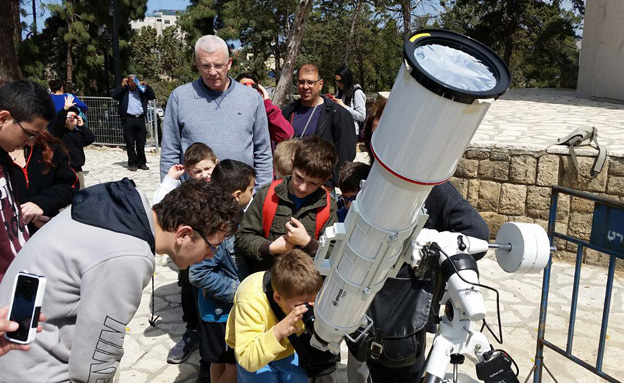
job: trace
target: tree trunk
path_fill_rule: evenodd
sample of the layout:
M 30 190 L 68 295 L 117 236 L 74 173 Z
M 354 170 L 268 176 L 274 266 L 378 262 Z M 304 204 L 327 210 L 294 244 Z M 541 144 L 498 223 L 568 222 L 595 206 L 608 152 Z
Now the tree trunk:
M 21 39 L 21 34 L 19 10 L 20 0 L 0 0 L 0 87 L 21 77 L 18 61 L 16 47 Z
M 361 7 L 363 0 L 357 0 L 355 8 L 351 25 L 349 37 L 346 43 L 345 55 L 342 63 L 346 66 L 348 62 L 349 57 L 353 44 L 354 35 L 358 17 L 360 12 Z
M 33 35 L 37 35 L 37 19 L 36 0 L 32 0 L 33 21 L 33 26 L 32 31 Z
M 412 11 L 411 0 L 404 0 L 402 1 L 401 2 L 401 8 L 403 19 L 403 28 L 404 40 L 407 40 L 411 31 L 410 32 L 411 24 L 411 13 Z
M 298 6 L 294 22 L 288 37 L 286 59 L 283 66 L 281 76 L 277 85 L 273 99 L 273 102 L 280 107 L 284 102 L 287 94 L 292 85 L 292 77 L 295 66 L 298 53 L 302 38 L 306 20 L 309 13 L 312 7 L 312 0 L 300 0 Z
M 73 86 L 73 67 L 72 50 L 72 46 L 71 42 L 67 42 L 66 55 L 66 79 L 64 91 L 71 94 Z M 72 29 L 72 23 L 73 25 L 75 15 L 73 14 L 74 8 L 73 3 L 70 9 L 73 12 L 67 12 L 67 16 L 66 20 L 67 24 L 67 30 L 69 34 Z M 70 4 L 74 1 L 70 0 L 69 2 Z
M 65 89 L 64 89 L 66 93 L 71 93 L 73 88 L 72 84 L 73 72 L 73 63 L 71 51 L 71 44 L 67 42 L 66 63 L 66 78 Z

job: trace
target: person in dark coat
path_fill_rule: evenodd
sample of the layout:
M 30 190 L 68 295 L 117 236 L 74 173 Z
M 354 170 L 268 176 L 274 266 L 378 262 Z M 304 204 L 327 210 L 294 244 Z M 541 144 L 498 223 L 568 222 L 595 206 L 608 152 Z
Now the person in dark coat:
M 79 114 L 79 109 L 72 104 L 72 99 L 67 97 L 64 106 L 58 114 L 52 128 L 52 134 L 56 137 L 62 140 L 63 143 L 68 151 L 70 167 L 77 173 L 79 179 L 80 189 L 84 189 L 85 186 L 82 168 L 86 160 L 84 148 L 94 142 L 95 137 L 94 133 L 89 129 L 82 118 Z
M 143 81 L 139 82 L 135 81 L 136 76 L 132 74 L 123 79 L 121 84 L 110 93 L 112 98 L 119 101 L 119 107 L 118 111 L 123 125 L 124 137 L 128 159 L 128 169 L 135 172 L 137 169 L 150 170 L 146 164 L 146 159 L 144 149 L 146 142 L 147 133 L 145 120 L 145 116 L 148 112 L 147 105 L 147 100 L 155 100 L 155 94 L 153 89 Z
M 351 161 L 355 158 L 357 139 L 354 128 L 354 121 L 350 114 L 347 110 L 320 93 L 324 84 L 318 68 L 315 64 L 304 64 L 298 71 L 297 77 L 298 91 L 301 98 L 283 108 L 282 113 L 295 129 L 295 137 L 301 138 L 311 135 L 316 135 L 332 143 L 338 155 L 338 163 L 328 183 L 332 187 L 338 184 L 339 169 L 344 161 Z
M 69 158 L 59 139 L 53 137 L 47 132 L 42 132 L 35 140 L 32 146 L 26 145 L 10 153 L 14 166 L 12 180 L 17 199 L 21 205 L 23 217 L 29 228 L 29 232 L 33 234 L 51 218 L 58 214 L 60 210 L 70 204 L 74 195 L 78 190 L 78 178 L 75 172 L 69 165 Z

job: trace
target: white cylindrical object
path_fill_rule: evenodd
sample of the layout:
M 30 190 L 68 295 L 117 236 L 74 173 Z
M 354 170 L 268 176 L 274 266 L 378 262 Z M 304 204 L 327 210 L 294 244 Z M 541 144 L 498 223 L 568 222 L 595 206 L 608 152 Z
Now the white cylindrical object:
M 332 255 L 332 268 L 326 279 L 315 306 L 315 330 L 318 336 L 328 342 L 340 342 L 344 334 L 353 332 L 358 328 L 375 294 L 383 285 L 390 269 L 397 263 L 404 241 L 409 238 L 416 224 L 419 212 L 433 186 L 444 182 L 452 176 L 458 162 L 493 100 L 506 91 L 510 82 L 509 72 L 502 60 L 483 45 L 469 38 L 447 31 L 426 30 L 412 35 L 405 45 L 405 61 L 399 72 L 377 130 L 372 137 L 372 148 L 375 161 L 368 178 L 345 220 L 346 237 L 333 248 L 342 253 L 338 256 Z M 467 60 L 487 69 L 497 84 L 482 91 L 473 89 L 473 85 L 462 86 L 472 74 L 469 70 L 458 75 L 462 83 L 455 87 L 449 84 L 452 72 L 459 67 L 455 61 L 458 56 L 461 63 Z M 436 49 L 440 46 L 448 46 L 465 53 L 453 56 L 437 69 L 438 59 L 452 53 L 447 49 Z M 426 52 L 433 52 L 435 59 L 426 61 L 426 69 L 419 64 L 428 53 L 419 52 L 416 58 L 416 48 L 426 46 Z M 445 78 L 435 78 L 431 72 L 439 73 Z
M 482 294 L 478 287 L 472 284 L 464 282 L 464 280 L 473 283 L 479 283 L 478 276 L 474 270 L 460 270 L 459 272 L 452 275 L 448 280 L 446 289 L 450 296 L 453 302 L 457 302 L 459 307 L 460 307 L 464 310 L 467 317 L 472 321 L 478 321 L 485 318 L 486 312 L 484 301 Z M 458 274 L 461 274 L 462 280 Z
M 501 244 L 511 244 L 511 251 L 496 250 L 496 258 L 499 265 L 504 271 L 511 273 L 540 273 L 546 266 L 550 257 L 550 242 L 546 233 L 542 227 L 536 224 L 510 222 L 505 224 L 499 229 L 496 239 L 496 243 Z

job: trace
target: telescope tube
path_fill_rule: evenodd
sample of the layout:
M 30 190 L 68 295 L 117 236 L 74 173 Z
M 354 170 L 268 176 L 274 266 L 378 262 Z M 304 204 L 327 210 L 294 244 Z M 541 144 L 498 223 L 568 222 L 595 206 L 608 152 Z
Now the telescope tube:
M 505 63 L 486 46 L 466 36 L 443 30 L 423 30 L 412 34 L 404 44 L 404 62 L 399 71 L 383 114 L 372 139 L 372 153 L 376 160 L 365 184 L 351 207 L 344 224 L 344 238 L 336 242 L 330 260 L 331 267 L 315 304 L 315 334 L 322 345 L 330 344 L 330 349 L 335 351 L 345 334 L 353 333 L 361 325 L 374 296 L 384 284 L 390 269 L 402 263 L 399 259 L 404 242 L 413 235 L 419 219 L 419 213 L 432 187 L 445 182 L 453 175 L 458 162 L 491 104 L 509 88 L 511 76 Z

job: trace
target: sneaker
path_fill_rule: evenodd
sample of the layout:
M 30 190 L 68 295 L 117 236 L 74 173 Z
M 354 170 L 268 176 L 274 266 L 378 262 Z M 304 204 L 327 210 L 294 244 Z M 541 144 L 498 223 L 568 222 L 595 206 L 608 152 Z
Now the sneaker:
M 138 167 L 140 168 L 138 169 L 145 170 L 149 170 L 149 167 L 146 165 L 142 165 Z
M 196 331 L 187 329 L 181 340 L 172 347 L 167 357 L 167 362 L 171 364 L 179 364 L 185 362 L 189 358 L 193 351 L 197 350 L 199 347 L 199 337 Z
M 130 171 L 137 171 L 137 167 L 133 166 L 129 166 L 128 169 Z

